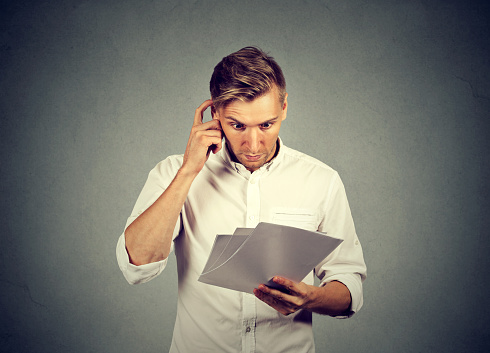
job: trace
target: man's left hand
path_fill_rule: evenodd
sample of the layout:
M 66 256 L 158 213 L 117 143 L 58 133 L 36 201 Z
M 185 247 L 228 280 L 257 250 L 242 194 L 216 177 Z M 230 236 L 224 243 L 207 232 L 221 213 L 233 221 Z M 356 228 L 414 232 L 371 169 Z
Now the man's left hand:
M 289 315 L 301 309 L 307 309 L 308 304 L 312 301 L 314 291 L 318 287 L 310 286 L 302 282 L 297 283 L 282 277 L 274 276 L 273 282 L 283 287 L 284 291 L 271 288 L 263 284 L 261 284 L 253 291 L 256 297 L 264 302 L 284 315 Z

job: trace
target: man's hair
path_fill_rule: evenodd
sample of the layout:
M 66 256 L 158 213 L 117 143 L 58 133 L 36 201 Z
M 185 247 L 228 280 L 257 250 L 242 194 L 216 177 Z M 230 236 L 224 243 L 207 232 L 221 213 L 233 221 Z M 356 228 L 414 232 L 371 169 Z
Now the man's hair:
M 210 90 L 214 108 L 217 109 L 237 100 L 242 101 L 249 102 L 267 93 L 275 86 L 278 88 L 280 104 L 284 102 L 286 91 L 286 83 L 281 69 L 274 59 L 257 47 L 246 47 L 225 57 L 215 66 L 213 74 L 210 81 Z

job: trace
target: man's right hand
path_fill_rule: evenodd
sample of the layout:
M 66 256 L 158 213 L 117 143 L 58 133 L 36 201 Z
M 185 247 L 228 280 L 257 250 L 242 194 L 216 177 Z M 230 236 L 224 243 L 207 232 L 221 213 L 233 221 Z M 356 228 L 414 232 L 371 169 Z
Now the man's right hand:
M 212 105 L 212 100 L 206 100 L 195 110 L 194 121 L 184 156 L 183 164 L 180 172 L 185 173 L 189 175 L 196 176 L 202 169 L 209 156 L 210 152 L 217 153 L 222 147 L 222 130 L 219 120 L 213 118 L 210 122 L 203 123 L 203 115 L 205 110 Z

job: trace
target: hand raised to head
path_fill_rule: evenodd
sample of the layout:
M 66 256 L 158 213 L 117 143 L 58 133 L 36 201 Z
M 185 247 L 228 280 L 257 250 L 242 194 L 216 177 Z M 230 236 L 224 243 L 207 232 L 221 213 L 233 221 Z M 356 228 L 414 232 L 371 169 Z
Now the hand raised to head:
M 195 110 L 194 120 L 184 156 L 184 159 L 182 169 L 192 174 L 197 175 L 202 169 L 209 156 L 210 152 L 217 153 L 222 147 L 222 132 L 220 122 L 216 119 L 203 123 L 203 116 L 206 109 L 212 105 L 212 100 L 206 100 Z

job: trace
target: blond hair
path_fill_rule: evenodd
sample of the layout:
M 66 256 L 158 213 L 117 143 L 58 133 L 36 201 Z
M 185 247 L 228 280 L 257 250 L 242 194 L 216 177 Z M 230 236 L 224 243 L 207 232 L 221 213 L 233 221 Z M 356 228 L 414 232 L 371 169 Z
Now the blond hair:
M 278 88 L 280 104 L 284 102 L 286 91 L 286 83 L 281 69 L 274 59 L 257 47 L 246 47 L 225 57 L 215 66 L 213 74 L 210 81 L 210 90 L 214 108 L 217 109 L 237 100 L 248 102 L 253 100 L 267 93 L 275 87 Z

